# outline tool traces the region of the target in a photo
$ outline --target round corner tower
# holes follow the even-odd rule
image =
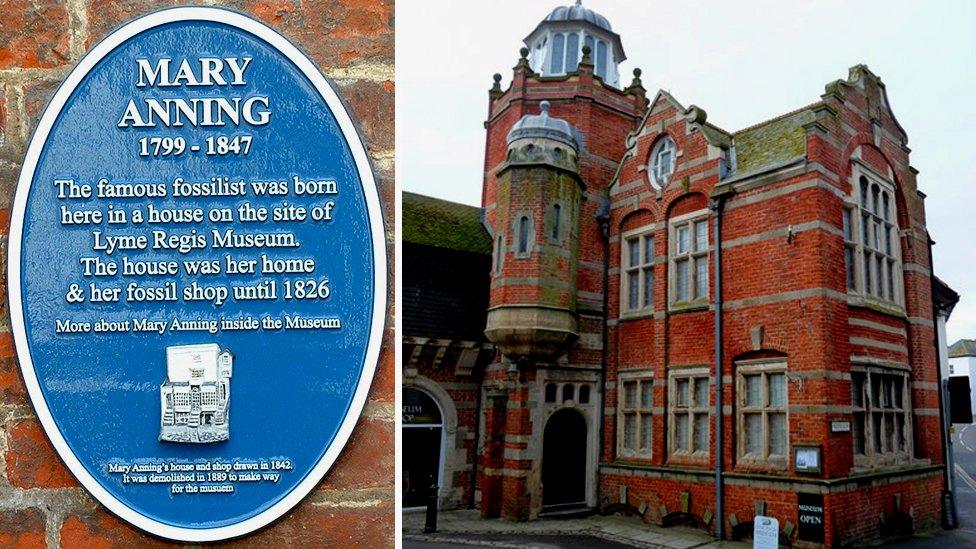
[[[506,159],[497,174],[498,198],[495,207],[495,253],[490,306],[485,334],[511,360],[552,361],[577,340],[579,334],[576,305],[579,252],[579,212],[585,186],[578,172],[582,138],[569,122],[549,116],[549,101],[542,101],[540,114],[523,116],[508,132]]]

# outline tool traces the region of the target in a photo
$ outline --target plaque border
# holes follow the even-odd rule
[[[362,413],[378,363],[388,303],[385,229],[375,179],[365,146],[345,106],[331,84],[309,58],[279,32],[259,21],[239,12],[223,8],[192,6],[158,10],[132,20],[113,31],[97,44],[76,64],[47,105],[29,144],[12,203],[8,247],[8,303],[18,362],[35,412],[57,453],[85,489],[111,512],[135,526],[154,535],[183,542],[208,542],[243,536],[272,523],[293,508],[312,491],[330,469],[344,448]],[[318,461],[300,483],[268,508],[240,522],[219,527],[201,528],[178,526],[153,519],[128,506],[105,488],[89,473],[68,445],[54,420],[40,387],[33,364],[26,335],[21,287],[21,254],[26,203],[40,157],[53,125],[71,94],[95,66],[100,61],[125,42],[141,33],[159,26],[181,21],[200,21],[220,23],[248,33],[264,41],[294,64],[313,85],[330,109],[337,122],[358,170],[370,225],[370,237],[373,248],[373,305],[366,353],[356,390],[337,433]]]

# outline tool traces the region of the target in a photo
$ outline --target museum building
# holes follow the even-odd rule
[[[777,517],[784,543],[835,546],[907,534],[939,525],[945,484],[944,443],[933,309],[932,245],[905,131],[894,116],[882,80],[863,65],[852,66],[846,79],[829,82],[816,102],[740,130],[730,132],[712,123],[701,106],[685,106],[667,92],[646,93],[639,70],[624,84],[617,68],[625,58],[622,42],[606,18],[579,4],[554,9],[527,37],[507,88],[496,74],[489,95],[481,209],[406,193],[403,200],[403,401],[414,413],[404,416],[404,507],[423,505],[425,489],[437,484],[442,508],[476,506],[484,516],[520,520],[592,510],[638,515],[651,524],[689,524],[731,538],[748,537],[756,514]]]

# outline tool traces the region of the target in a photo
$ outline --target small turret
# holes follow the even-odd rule
[[[550,103],[543,100],[540,115],[527,115],[514,124],[507,136],[507,159],[499,171],[495,234],[496,241],[491,302],[485,335],[511,360],[553,361],[579,337],[576,304],[579,252],[579,211],[584,185],[578,173],[578,157],[583,145],[581,135],[569,122],[549,116]]]

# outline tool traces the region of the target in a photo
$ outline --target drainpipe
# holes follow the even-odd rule
[[[610,246],[609,237],[610,201],[608,197],[604,197],[595,218],[600,226],[604,247],[603,265],[604,263],[603,277],[602,343],[600,382],[600,401],[598,422],[599,426],[599,455],[597,466],[599,470],[599,463],[603,461],[605,453],[605,411],[608,343],[609,291],[609,264]]]
[[[475,501],[477,486],[478,462],[479,455],[478,450],[478,445],[480,441],[481,429],[481,418],[482,394],[484,375],[484,367],[480,367],[480,371],[477,375],[477,389],[475,407],[475,430],[472,451],[472,464],[469,501],[469,509],[475,509],[476,501]],[[475,370],[479,370],[476,358]],[[479,350],[479,359],[481,352]]]
[[[958,525],[956,504],[953,485],[954,459],[952,446],[950,418],[947,417],[949,401],[947,380],[942,379],[941,346],[938,319],[941,315],[937,306],[933,294],[932,299],[934,341],[936,357],[936,372],[938,377],[940,421],[944,441],[942,449],[945,453],[943,473],[945,487],[943,501],[943,526],[947,529],[953,529]],[[934,242],[929,236],[928,241],[928,254],[930,273],[930,288],[935,288],[936,283],[932,247]]]
[[[715,473],[716,495],[716,537],[720,540],[724,539],[724,481],[723,477],[724,455],[724,416],[723,412],[724,404],[723,394],[724,390],[723,359],[723,303],[722,280],[722,255],[721,248],[722,240],[721,223],[724,204],[726,196],[720,194],[715,196],[711,208],[714,213],[714,231],[715,251],[714,255],[715,315],[715,353],[716,375],[715,394],[716,458]]]

